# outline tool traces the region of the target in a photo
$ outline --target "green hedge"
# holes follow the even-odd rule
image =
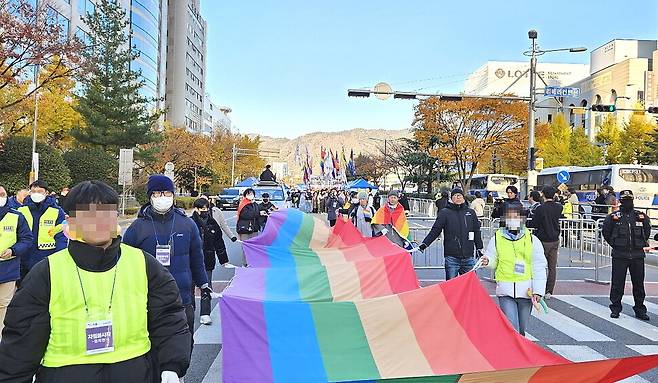
[[[182,208],[187,210],[189,209],[193,209],[194,207],[194,202],[196,201],[197,197],[176,197],[175,203],[177,207]]]

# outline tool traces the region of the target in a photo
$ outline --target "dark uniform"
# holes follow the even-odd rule
[[[635,210],[633,206],[633,195],[631,190],[622,190],[620,194],[621,203],[620,210],[607,216],[603,224],[603,235],[606,241],[612,248],[612,276],[610,296],[611,302],[610,306],[612,318],[617,318],[622,310],[621,300],[624,293],[625,281],[628,268],[630,272],[633,289],[633,293],[635,304],[634,309],[636,317],[643,320],[649,320],[644,302],[645,297],[644,282],[645,273],[644,264],[645,253],[644,248],[650,235],[651,229],[650,219],[645,213]]]

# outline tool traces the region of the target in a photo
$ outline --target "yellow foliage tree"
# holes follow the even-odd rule
[[[215,189],[233,184],[235,180],[231,180],[233,154],[232,156],[233,145],[241,149],[246,149],[255,155],[239,155],[235,157],[235,178],[242,179],[252,176],[257,176],[265,165],[265,160],[257,154],[260,144],[260,137],[249,138],[249,136],[231,132],[229,129],[222,128],[216,129],[212,136],[210,145],[213,159],[211,166],[215,185]]]

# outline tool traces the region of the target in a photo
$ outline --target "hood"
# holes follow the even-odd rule
[[[112,268],[118,261],[120,249],[120,245],[122,240],[121,235],[113,240],[111,245],[106,249],[94,246],[81,242],[73,240],[69,242],[68,249],[77,266],[87,271],[98,272],[103,272]]]

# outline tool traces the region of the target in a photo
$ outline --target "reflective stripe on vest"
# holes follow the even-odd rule
[[[148,282],[145,257],[141,250],[121,244],[121,256],[117,264],[116,277],[111,317],[112,321],[114,351],[100,354],[87,355],[85,329],[88,320],[74,260],[66,248],[48,257],[51,282],[51,295],[49,305],[51,332],[43,363],[47,367],[58,367],[81,364],[116,363],[143,355],[149,351],[151,347],[148,330],[147,309]],[[79,269],[90,316],[102,316],[107,313],[115,270],[113,268],[105,272],[90,272]]]
[[[19,217],[17,213],[7,212],[4,217],[0,222],[0,254],[12,246],[17,242],[17,229],[18,221]]]
[[[56,248],[56,242],[54,238],[55,233],[56,222],[59,215],[59,210],[52,207],[48,207],[45,212],[41,215],[39,223],[39,231],[37,239],[37,245],[39,250],[50,250]],[[28,206],[22,206],[17,209],[25,216],[31,231],[33,226],[33,216]]]
[[[530,280],[532,277],[532,258],[533,248],[531,235],[526,228],[522,237],[516,241],[509,240],[502,235],[502,228],[496,232],[495,241],[497,257],[497,265],[495,273],[495,280],[502,282],[518,282]],[[516,262],[523,262],[524,266],[524,273],[520,274],[515,272],[515,268]]]

